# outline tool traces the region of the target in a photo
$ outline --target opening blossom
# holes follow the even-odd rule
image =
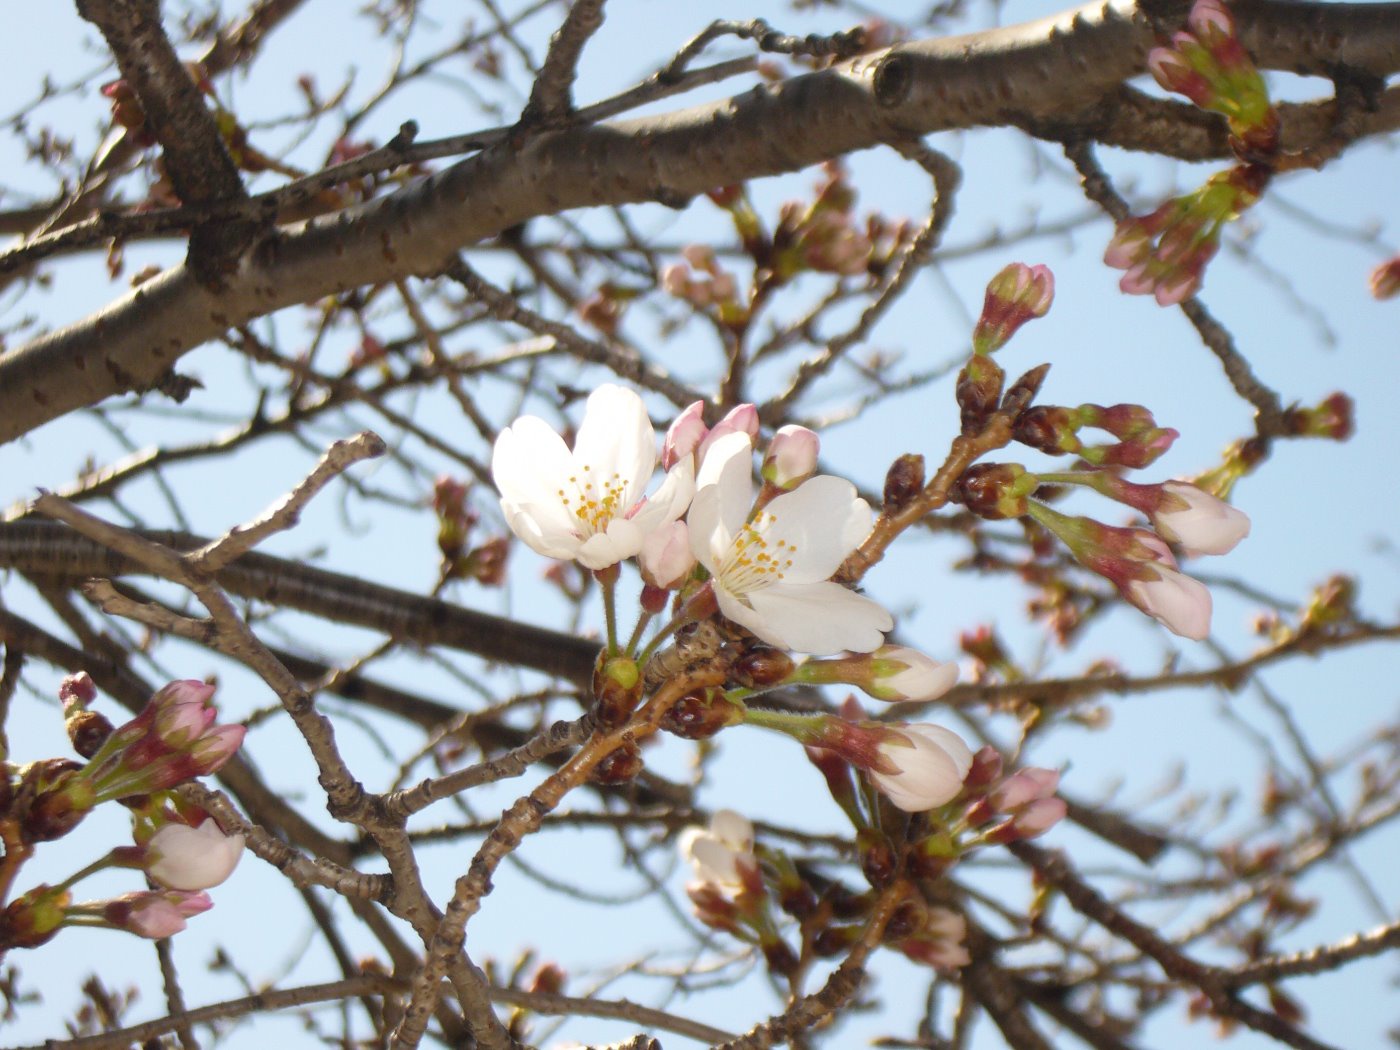
[[[225,835],[214,820],[206,819],[197,828],[174,822],[160,828],[146,845],[147,875],[170,890],[198,891],[221,884],[228,878],[240,860],[244,849],[244,838],[242,834]]]
[[[604,569],[638,553],[647,534],[676,520],[685,510],[695,489],[693,459],[682,456],[650,500],[643,495],[656,465],[655,433],[639,395],[625,388],[607,383],[590,394],[572,451],[543,419],[525,415],[500,432],[493,449],[492,474],[501,495],[501,507],[510,528],[527,546],[546,557],[576,560],[589,569]]]
[[[877,649],[894,622],[882,606],[829,579],[870,531],[873,513],[849,481],[824,474],[811,478],[792,491],[777,496],[749,521],[755,495],[752,474],[752,446],[747,433],[737,432],[722,436],[708,451],[697,479],[697,492],[688,517],[691,546],[696,559],[710,572],[720,612],[774,647],[822,656],[844,650],[867,652]]]
[[[701,882],[732,890],[738,890],[753,882],[757,871],[757,862],[752,852],[754,839],[752,824],[741,813],[722,808],[713,814],[708,828],[688,827],[682,832],[678,842],[679,851],[691,865],[697,879]]]
[[[972,751],[957,734],[945,728],[930,724],[912,724],[889,728],[886,738],[878,747],[880,755],[896,768],[888,773],[871,770],[867,773],[872,782],[896,807],[907,812],[923,812],[947,803],[959,794],[973,761]]]

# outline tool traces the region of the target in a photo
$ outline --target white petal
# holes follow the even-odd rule
[[[656,461],[655,433],[640,397],[630,389],[612,384],[603,384],[590,395],[574,446],[574,457],[577,463],[589,466],[595,483],[604,483],[615,473],[627,482],[622,504],[625,508],[636,502],[641,496],[652,474]]]
[[[596,570],[608,567],[633,556],[640,551],[643,534],[635,523],[621,518],[610,521],[605,532],[591,536],[578,547],[573,557],[587,568]]]
[[[574,460],[560,436],[541,419],[525,415],[500,432],[493,448],[492,473],[504,505],[509,504],[530,514],[544,532],[553,533],[569,531],[574,526],[573,518],[564,507],[557,493],[574,470]]]
[[[530,509],[518,507],[503,500],[501,506],[507,525],[513,533],[533,550],[546,557],[562,559],[572,559],[578,549],[579,541],[576,535],[556,529],[544,530]]]
[[[1153,580],[1130,580],[1126,582],[1125,597],[1174,633],[1192,640],[1202,641],[1209,633],[1212,608],[1212,600],[1209,590],[1194,578],[1170,569],[1156,567],[1160,578]]]
[[[902,731],[912,746],[908,747],[890,743],[880,745],[880,752],[899,766],[899,772],[891,774],[871,773],[872,782],[898,807],[908,812],[922,812],[948,802],[961,791],[963,781],[971,762],[971,753],[957,735],[936,725],[905,726]],[[966,764],[961,761],[965,752]]]
[[[829,655],[845,650],[870,653],[884,643],[883,632],[893,628],[892,616],[881,606],[872,600],[831,582],[792,584],[785,581],[752,592],[747,596],[755,617],[763,623],[768,635],[739,620],[762,638],[770,641],[769,634],[782,636],[784,648],[815,655]]]
[[[645,535],[673,522],[683,514],[692,500],[695,491],[693,456],[682,457],[669,472],[653,496],[646,500],[630,518]]]
[[[718,507],[719,519],[730,536],[736,534],[746,521],[753,502],[754,488],[752,477],[752,445],[745,433],[737,432],[726,435],[715,442],[702,463],[696,481],[697,492],[712,485],[718,489]]]
[[[819,475],[808,480],[792,492],[779,495],[766,506],[765,512],[773,517],[772,523],[764,531],[765,540],[772,546],[783,540],[796,549],[792,566],[784,572],[784,581],[801,584],[829,579],[860,540],[869,532],[871,515],[869,506],[857,497],[855,487],[847,480],[827,475]],[[852,543],[850,536],[856,533],[860,534]]]
[[[753,843],[753,828],[751,822],[741,814],[731,809],[719,809],[713,815],[710,822],[710,832],[737,852],[746,853],[751,851]]]
[[[691,549],[696,559],[712,574],[716,573],[730,544],[731,536],[724,528],[720,519],[719,490],[717,486],[711,485],[697,491],[686,518],[688,526]]]

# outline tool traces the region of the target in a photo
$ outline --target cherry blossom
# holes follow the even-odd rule
[[[679,850],[691,865],[698,880],[725,889],[738,890],[753,882],[757,871],[757,862],[753,854],[753,827],[746,817],[733,810],[721,809],[713,814],[708,828],[694,826],[686,828],[681,834],[678,842]]]
[[[160,828],[146,845],[146,872],[154,880],[169,889],[190,891],[208,889],[225,881],[241,859],[244,847],[243,834],[225,835],[213,819],[206,819],[197,828],[174,822]]]
[[[868,771],[871,782],[897,807],[907,812],[923,812],[944,804],[958,795],[972,764],[972,753],[963,740],[949,729],[930,724],[912,724],[890,728],[878,748],[880,755],[895,768],[893,772]]]
[[[608,383],[591,393],[572,451],[543,419],[525,415],[500,432],[493,451],[492,473],[501,495],[501,508],[512,531],[533,550],[547,557],[576,560],[589,569],[604,569],[638,553],[647,534],[680,518],[693,494],[694,467],[690,457],[682,457],[650,500],[643,496],[656,464],[655,434],[639,395],[625,388]]]
[[[780,494],[749,520],[755,494],[752,473],[752,445],[746,433],[731,433],[719,439],[709,450],[697,480],[697,493],[688,518],[692,549],[698,561],[710,572],[720,612],[773,646],[822,656],[844,650],[869,652],[879,647],[894,621],[883,607],[829,579],[872,528],[872,511],[848,481],[827,475],[813,477],[791,492]]]

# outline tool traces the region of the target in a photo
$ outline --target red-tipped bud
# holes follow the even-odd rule
[[[1052,272],[1044,265],[1030,266],[1014,262],[998,273],[987,286],[982,313],[974,329],[973,342],[974,353],[981,355],[993,352],[1005,344],[1023,324],[1032,319],[1045,316],[1053,300],[1054,282]]]

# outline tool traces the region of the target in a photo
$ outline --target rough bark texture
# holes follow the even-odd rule
[[[1124,81],[1138,74],[1155,37],[1150,19],[1133,4],[1096,3],[1038,22],[968,36],[915,42],[718,102],[655,117],[549,132],[495,146],[386,198],[270,235],[247,251],[215,285],[188,265],[172,267],[98,313],[0,356],[0,442],[9,441],[64,414],[121,392],[185,388],[170,372],[184,353],[236,325],[284,307],[371,283],[439,272],[453,252],[532,218],[576,208],[655,200],[676,206],[713,187],[799,169],[827,158],[918,135],[984,125],[1020,124],[1062,137],[1111,129]],[[1400,22],[1395,5],[1298,4],[1259,0],[1236,6],[1242,38],[1261,66],[1314,74],[1383,76],[1400,69]],[[1183,132],[1189,156],[1224,143],[1187,107],[1151,102],[1157,122],[1121,121],[1117,144],[1175,154],[1172,139]],[[1311,134],[1329,134],[1327,114],[1299,111],[1284,126],[1284,140],[1300,145]],[[1400,103],[1392,90],[1362,122],[1368,133],[1400,123]]]

